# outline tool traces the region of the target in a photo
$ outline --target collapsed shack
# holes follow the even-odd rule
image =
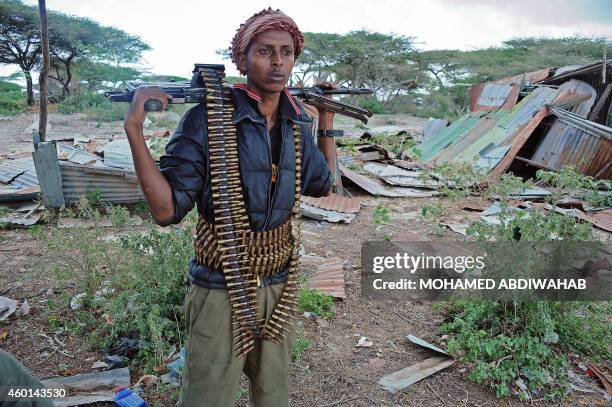
[[[497,176],[507,171],[531,178],[538,169],[558,171],[565,165],[574,165],[580,173],[600,179],[612,179],[612,119],[612,59],[578,67],[549,68],[491,82],[476,84],[470,88],[470,111],[447,127],[431,125],[427,136],[421,144],[410,151],[410,156],[432,166],[444,163],[472,163],[477,168]]]

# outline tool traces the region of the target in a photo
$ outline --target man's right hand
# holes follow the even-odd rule
[[[162,111],[167,109],[170,100],[172,100],[172,96],[162,91],[157,86],[139,86],[136,90],[124,120],[124,127],[126,130],[130,127],[140,128],[143,124],[145,120],[147,112],[144,109],[144,103],[151,99],[160,101],[162,104]]]

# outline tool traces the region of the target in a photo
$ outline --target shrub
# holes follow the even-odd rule
[[[4,81],[0,81],[0,115],[9,116],[15,115],[27,111],[27,102],[25,94],[20,85]]]
[[[528,299],[472,300],[463,299],[446,302],[446,320],[440,327],[441,331],[450,335],[448,351],[473,367],[469,377],[479,383],[486,383],[494,388],[499,398],[515,393],[522,399],[543,398],[550,400],[559,400],[566,396],[569,385],[567,378],[568,360],[562,351],[576,352],[595,359],[610,359],[612,352],[608,345],[612,340],[612,327],[608,317],[611,308],[608,303],[537,301]],[[511,195],[527,187],[519,178],[508,175],[490,187],[491,193],[497,194],[501,204],[500,223],[494,227],[480,222],[468,229],[468,233],[480,240],[511,241],[518,240],[527,242],[557,239],[572,241],[587,241],[593,239],[592,227],[573,218],[552,211],[544,212],[536,210],[530,212],[509,210],[509,199]],[[570,170],[547,178],[558,187],[576,188],[586,184]],[[555,204],[560,195],[555,195],[552,199]]]
[[[305,288],[300,290],[298,296],[298,312],[311,312],[320,317],[326,318],[330,318],[335,314],[333,313],[334,297],[330,295],[317,290]]]
[[[76,90],[68,97],[58,105],[58,112],[66,114],[81,113],[85,113],[90,120],[103,121],[101,122],[123,120],[128,108],[128,103],[115,103],[111,102],[102,94],[94,92],[87,92]]]

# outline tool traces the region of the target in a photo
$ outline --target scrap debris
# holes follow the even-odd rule
[[[504,172],[534,172],[539,169],[559,171],[564,165],[575,165],[581,173],[601,179],[612,179],[612,166],[609,161],[612,154],[612,130],[609,126],[607,114],[612,101],[611,94],[612,70],[608,70],[606,75],[602,77],[602,68],[612,62],[610,59],[579,67],[542,70],[473,86],[470,90],[470,111],[447,127],[424,139],[423,143],[413,148],[410,155],[429,165],[438,165],[446,162],[473,163],[476,167],[499,175]]]
[[[130,383],[130,376],[128,368],[121,368],[107,371],[88,373],[65,377],[55,377],[42,380],[42,383],[48,388],[58,389],[62,388],[66,390],[66,397],[55,399],[54,402],[57,407],[77,406],[99,402],[114,401],[114,388],[119,387],[129,387]]]
[[[306,269],[311,269],[316,267],[316,270],[309,276],[307,284],[309,288],[316,289],[333,296],[333,297],[342,299],[346,298],[345,287],[345,282],[343,268],[343,260],[338,257],[324,258],[324,257],[309,255],[304,255],[300,257],[300,265]]]
[[[385,376],[377,382],[391,392],[396,392],[405,388],[454,364],[456,361],[449,356],[447,352],[426,341],[412,335],[408,335],[407,340],[419,346],[435,352],[437,356],[432,357]]]

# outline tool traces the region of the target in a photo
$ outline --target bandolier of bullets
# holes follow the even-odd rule
[[[232,322],[234,345],[237,356],[246,355],[254,346],[256,337],[280,342],[289,330],[286,325],[291,325],[289,319],[294,319],[296,306],[295,295],[299,256],[300,226],[301,146],[301,133],[297,125],[293,126],[295,140],[296,172],[295,204],[292,210],[292,217],[276,229],[262,232],[251,231],[243,196],[239,170],[236,128],[232,122],[233,106],[229,89],[224,79],[224,71],[216,69],[201,68],[200,72],[207,92],[207,119],[214,220],[213,226],[201,216],[196,229],[195,249],[197,261],[201,264],[222,270],[227,284],[232,313]],[[257,319],[257,287],[261,278],[281,271],[289,260],[288,276],[281,296],[268,322]]]
[[[300,211],[301,183],[301,159],[302,155],[301,144],[301,134],[300,127],[294,123],[293,128],[296,162],[295,199],[292,211],[291,240],[292,246],[287,279],[281,296],[264,328],[264,337],[274,342],[281,342],[290,331],[287,327],[293,325],[291,320],[295,320],[297,307],[296,292],[298,287],[297,282],[297,277],[299,265],[300,225],[300,221],[301,215]]]

